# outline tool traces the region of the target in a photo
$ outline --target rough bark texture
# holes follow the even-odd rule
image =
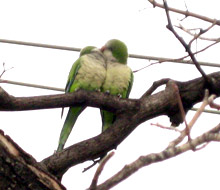
[[[63,190],[65,189],[56,178],[41,169],[38,163],[31,156],[26,153],[8,137],[4,135],[2,131],[0,131],[0,189],[3,190],[9,189],[24,190]]]

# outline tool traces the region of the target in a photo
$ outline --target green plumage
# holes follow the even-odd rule
[[[102,48],[103,53],[106,57],[107,61],[107,72],[105,81],[102,87],[102,91],[110,93],[112,95],[116,95],[122,98],[128,98],[129,95],[132,87],[133,81],[133,74],[130,68],[126,65],[127,63],[128,54],[126,45],[122,42],[118,40],[114,39],[109,41]],[[113,113],[103,110],[101,110],[102,120],[102,131],[104,131],[112,125],[115,119],[115,115]]]
[[[103,84],[106,77],[106,64],[105,57],[100,50],[92,46],[87,46],[89,47],[86,47],[81,50],[80,57],[76,60],[71,69],[68,78],[65,90],[66,93],[73,92],[79,89],[84,89],[90,91],[100,90],[100,89]],[[62,150],[75,123],[77,119],[80,114],[85,108],[86,107],[70,107],[66,118],[60,135],[59,143],[57,151],[61,151]]]

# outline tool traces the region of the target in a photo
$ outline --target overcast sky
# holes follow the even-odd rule
[[[130,54],[135,54],[173,58],[178,58],[186,55],[184,49],[174,36],[166,28],[167,21],[164,10],[154,7],[146,0],[110,0],[46,1],[41,0],[35,1],[26,0],[14,1],[6,1],[0,0],[0,23],[1,27],[0,34],[0,39],[6,39],[82,48],[88,45],[100,47],[108,40],[114,38],[120,39],[126,43]],[[219,176],[214,173],[220,170],[219,160],[220,158],[219,143],[212,143],[204,149],[196,152],[188,152],[175,158],[143,168],[120,184],[113,188],[114,190],[129,189],[167,189],[171,190],[194,189],[219,189]],[[4,62],[7,68],[14,67],[3,75],[3,79],[11,80],[64,88],[66,83],[67,77],[72,64],[79,56],[78,52],[31,47],[0,43],[0,66]],[[26,151],[39,161],[52,154],[57,148],[59,136],[64,120],[60,118],[61,109],[14,112],[1,112],[1,129]],[[169,119],[164,116],[148,121],[137,127],[133,133],[118,146],[114,156],[107,164],[98,182],[103,182],[121,169],[124,165],[132,162],[140,156],[162,151],[177,135],[174,131],[159,129],[149,123],[159,123],[170,127]],[[129,98],[139,98],[150,86],[154,81],[167,77],[177,80],[184,81],[200,77],[200,73],[196,70],[195,66],[172,63],[162,63],[147,68],[134,74],[134,84]],[[101,119],[98,109],[87,108],[79,118],[67,142],[65,147],[97,135],[101,132]],[[178,1],[170,0],[169,5],[183,10],[187,10],[213,18],[220,19],[219,4],[218,0],[205,1],[193,0]],[[88,189],[97,167],[94,167],[85,173],[81,173],[85,167],[89,166],[92,162],[86,162],[72,168],[65,174],[62,182],[69,189]],[[61,93],[60,92],[17,86],[2,83],[3,88],[13,96],[32,96]],[[203,114],[192,130],[193,138],[215,126],[219,123],[219,115]],[[180,21],[185,17],[177,14],[171,14],[173,23],[177,26],[180,22],[187,28],[207,28],[210,24],[191,18]],[[197,60],[220,63],[219,45],[217,45],[198,55]],[[141,68],[152,62],[130,58],[127,64],[134,70]],[[205,36],[218,38],[220,32],[219,27],[215,27]],[[199,41],[192,46],[194,51],[201,49],[210,43]],[[208,73],[219,71],[219,68],[203,67],[204,71]],[[192,38],[178,30],[187,41]],[[188,122],[195,112],[190,111],[187,116]]]

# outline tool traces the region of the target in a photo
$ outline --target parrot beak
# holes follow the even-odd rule
[[[103,52],[104,52],[106,48],[106,46],[104,46],[100,49],[102,53]]]

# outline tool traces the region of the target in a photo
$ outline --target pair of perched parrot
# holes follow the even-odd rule
[[[107,42],[101,49],[99,49],[93,46],[88,46],[82,49],[80,53],[80,57],[75,61],[70,71],[67,82],[65,90],[66,93],[70,93],[75,91],[79,89],[84,89],[90,91],[99,91],[113,95],[123,98],[128,98],[130,92],[132,87],[133,81],[133,74],[131,69],[127,65],[128,52],[125,44],[121,41],[116,39],[112,39]],[[77,119],[80,114],[85,108],[85,106],[78,107],[70,107],[60,135],[59,143],[57,151],[63,150],[64,146],[71,131]],[[115,115],[112,113],[101,109],[102,123],[102,132],[104,131],[112,125],[115,119]]]

